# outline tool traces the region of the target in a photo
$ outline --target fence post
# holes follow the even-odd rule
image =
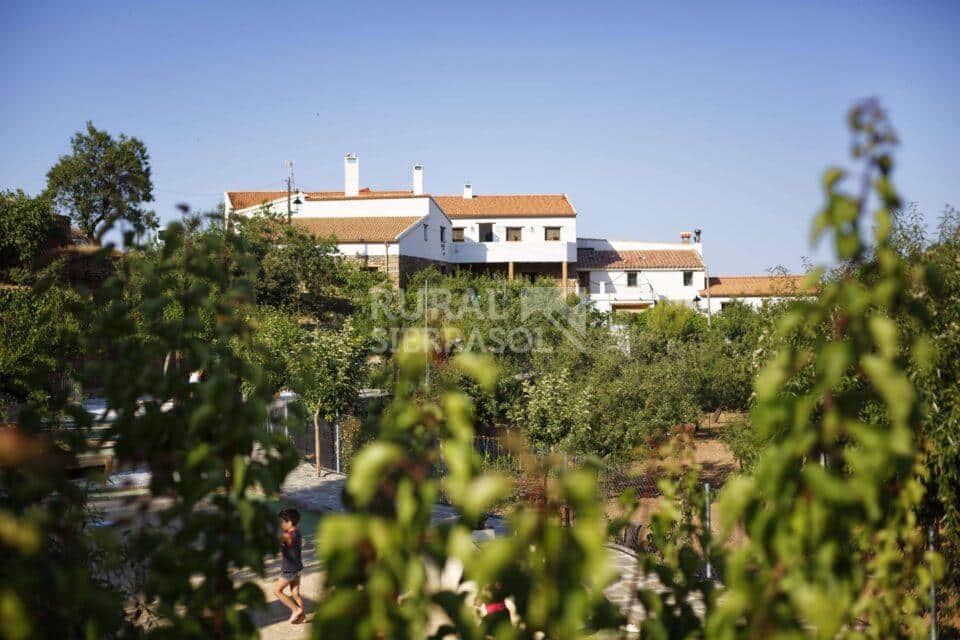
[[[337,416],[334,424],[335,436],[334,442],[335,454],[335,469],[337,473],[341,473],[341,435],[339,414]]]
[[[936,587],[935,579],[933,573],[933,567],[931,563],[930,608],[931,619],[930,630],[930,636],[931,640],[937,640],[938,636],[937,614]],[[928,526],[928,544],[931,555],[935,550],[935,529],[933,525]]]
[[[712,566],[710,556],[709,541],[712,535],[711,522],[711,503],[710,482],[704,482],[705,492],[705,523],[707,535],[706,537],[707,543],[706,547],[704,551],[706,559],[706,578],[712,581]]]

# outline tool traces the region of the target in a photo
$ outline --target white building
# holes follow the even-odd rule
[[[806,285],[806,276],[798,275],[767,275],[765,276],[720,276],[710,277],[708,283],[699,293],[703,305],[711,313],[716,313],[733,303],[738,302],[754,308],[759,308],[767,304],[803,297],[816,296],[819,287]]]
[[[641,311],[660,301],[670,301],[694,304],[699,292],[705,285],[705,270],[699,233],[683,232],[680,243],[661,243],[582,238],[578,239],[578,278],[581,294],[587,296],[600,311]]]
[[[225,193],[225,212],[235,215],[252,215],[265,207],[280,215],[288,211],[291,224],[305,228],[318,237],[335,237],[339,252],[345,256],[362,260],[370,267],[380,269],[401,281],[410,273],[432,263],[445,271],[455,267],[503,274],[509,278],[545,276],[555,277],[572,288],[577,256],[576,233],[576,212],[565,195],[475,195],[468,183],[461,195],[428,195],[423,192],[423,167],[418,163],[413,170],[413,188],[409,191],[374,191],[360,188],[359,160],[355,154],[347,154],[344,161],[344,191],[296,192],[230,191]]]
[[[760,300],[769,298],[773,289],[754,288],[746,293],[725,292],[733,278],[713,279],[708,287],[700,231],[682,233],[678,243],[625,241],[577,237],[577,212],[565,194],[482,195],[466,184],[461,195],[430,195],[425,192],[423,168],[418,162],[413,168],[411,190],[377,191],[361,188],[359,159],[356,154],[346,154],[344,161],[344,191],[230,191],[225,193],[225,212],[235,215],[251,215],[266,206],[275,214],[288,214],[291,223],[323,238],[334,238],[340,254],[384,272],[401,285],[408,275],[431,264],[444,271],[459,269],[502,274],[508,278],[552,277],[566,290],[575,290],[602,311],[641,311],[660,301],[682,302],[707,311],[707,289],[712,292],[709,310],[716,311],[731,299]]]
[[[565,195],[474,195],[469,183],[461,196],[434,196],[435,200],[453,221],[453,247],[449,262],[479,270],[504,273],[510,278],[523,277],[551,276],[565,281],[575,273],[572,267],[577,261],[576,212]]]

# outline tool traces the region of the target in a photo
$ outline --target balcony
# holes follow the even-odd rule
[[[551,263],[572,262],[576,260],[576,243],[560,241],[540,241],[526,240],[513,242],[509,241],[478,242],[471,238],[464,241],[449,243],[447,254],[450,261],[456,263],[497,263],[520,262],[547,262]]]
[[[578,287],[578,293],[594,304],[597,309],[603,311],[609,311],[614,304],[620,303],[625,304],[654,303],[659,297],[649,282],[641,281],[635,286],[629,286],[603,281],[598,282],[593,281],[588,292],[585,287]]]

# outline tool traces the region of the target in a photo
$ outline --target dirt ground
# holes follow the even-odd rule
[[[716,492],[730,475],[739,471],[739,467],[728,447],[720,439],[719,434],[723,424],[735,416],[729,415],[705,416],[701,426],[694,435],[694,461],[701,466],[700,482],[710,482],[712,494],[716,498]],[[660,498],[651,496],[639,497],[637,508],[629,519],[641,529],[635,534],[642,539],[646,534],[646,528],[658,506]],[[718,511],[715,499],[711,506],[711,531],[718,533]],[[612,501],[608,509],[608,515],[614,517],[619,511],[619,507]]]
[[[237,574],[237,578],[250,579],[263,589],[267,602],[266,608],[253,613],[252,618],[259,629],[262,638],[268,640],[280,640],[308,638],[310,634],[313,612],[322,592],[323,582],[323,574],[316,556],[312,535],[308,536],[304,529],[303,548],[304,569],[301,575],[301,594],[306,612],[306,624],[292,624],[288,622],[290,611],[274,596],[273,585],[279,573],[279,557],[271,559],[267,566],[267,579],[261,579],[251,574]]]
[[[715,486],[720,486],[726,477],[733,473],[739,471],[739,467],[728,447],[720,439],[719,434],[724,424],[735,418],[735,414],[721,414],[716,421],[712,416],[706,417],[695,435],[695,461],[701,465],[701,480]]]

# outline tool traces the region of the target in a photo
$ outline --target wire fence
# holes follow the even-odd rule
[[[639,498],[654,498],[660,495],[655,476],[645,469],[644,461],[634,456],[622,455],[612,455],[601,458],[540,446],[527,447],[527,451],[518,454],[515,448],[499,437],[477,436],[474,440],[474,448],[480,454],[483,470],[494,470],[513,476],[518,476],[535,471],[530,468],[525,470],[523,466],[534,467],[541,473],[545,470],[550,474],[556,474],[563,470],[581,468],[591,463],[597,465],[599,494],[605,498],[614,498],[631,488]]]

